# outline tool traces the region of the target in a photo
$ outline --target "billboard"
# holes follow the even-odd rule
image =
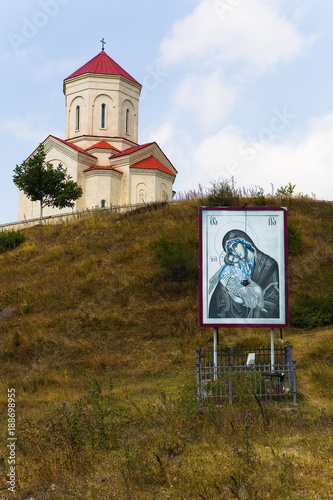
[[[284,327],[288,325],[288,290],[287,245],[287,210],[283,208],[254,207],[240,208],[200,207],[199,211],[200,295],[200,326],[207,327],[231,326],[238,327]]]

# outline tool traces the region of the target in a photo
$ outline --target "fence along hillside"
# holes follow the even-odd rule
[[[142,203],[127,205],[112,206],[107,208],[103,208],[97,207],[93,209],[88,209],[81,211],[74,211],[53,215],[23,220],[15,222],[0,224],[0,231],[17,230],[28,228],[41,224],[45,225],[50,224],[61,224],[72,221],[79,220],[83,218],[102,211],[105,212],[122,213],[127,211],[131,211],[142,208],[149,208],[164,204],[165,202],[160,203],[142,204]]]

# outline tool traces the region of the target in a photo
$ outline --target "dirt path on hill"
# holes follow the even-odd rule
[[[309,353],[313,351],[318,344],[331,335],[333,344],[333,330],[332,326],[327,328],[319,329],[314,331],[288,335],[288,339],[293,346],[293,357],[297,362],[296,368],[297,384],[297,390],[302,393],[307,401],[318,408],[325,408],[330,411],[333,411],[333,402],[331,398],[325,397],[324,393],[319,391],[311,376],[311,369],[303,367],[303,360]]]

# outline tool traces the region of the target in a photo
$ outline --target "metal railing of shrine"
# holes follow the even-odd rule
[[[197,387],[198,396],[204,398],[213,398],[218,401],[226,400],[231,404],[236,401],[249,397],[255,397],[265,400],[291,399],[296,404],[296,361],[292,359],[292,346],[286,346],[275,350],[275,362],[273,367],[271,363],[271,349],[261,349],[244,350],[227,348],[217,350],[217,362],[214,363],[214,356],[213,349],[197,349],[196,353]]]

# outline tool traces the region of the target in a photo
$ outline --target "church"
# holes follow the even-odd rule
[[[138,145],[138,118],[140,93],[142,88],[141,84],[105,53],[104,44],[100,53],[65,79],[63,89],[66,100],[66,127],[65,140],[50,135],[42,142],[46,155],[46,160],[56,167],[60,162],[67,172],[83,189],[83,196],[76,201],[73,211],[78,211],[95,208],[107,208],[112,206],[154,202],[171,200],[173,195],[173,184],[178,172],[155,141]],[[31,202],[20,190],[19,201],[19,220],[35,218],[39,217],[39,202]],[[69,210],[46,207],[43,212],[45,216],[65,213]]]

